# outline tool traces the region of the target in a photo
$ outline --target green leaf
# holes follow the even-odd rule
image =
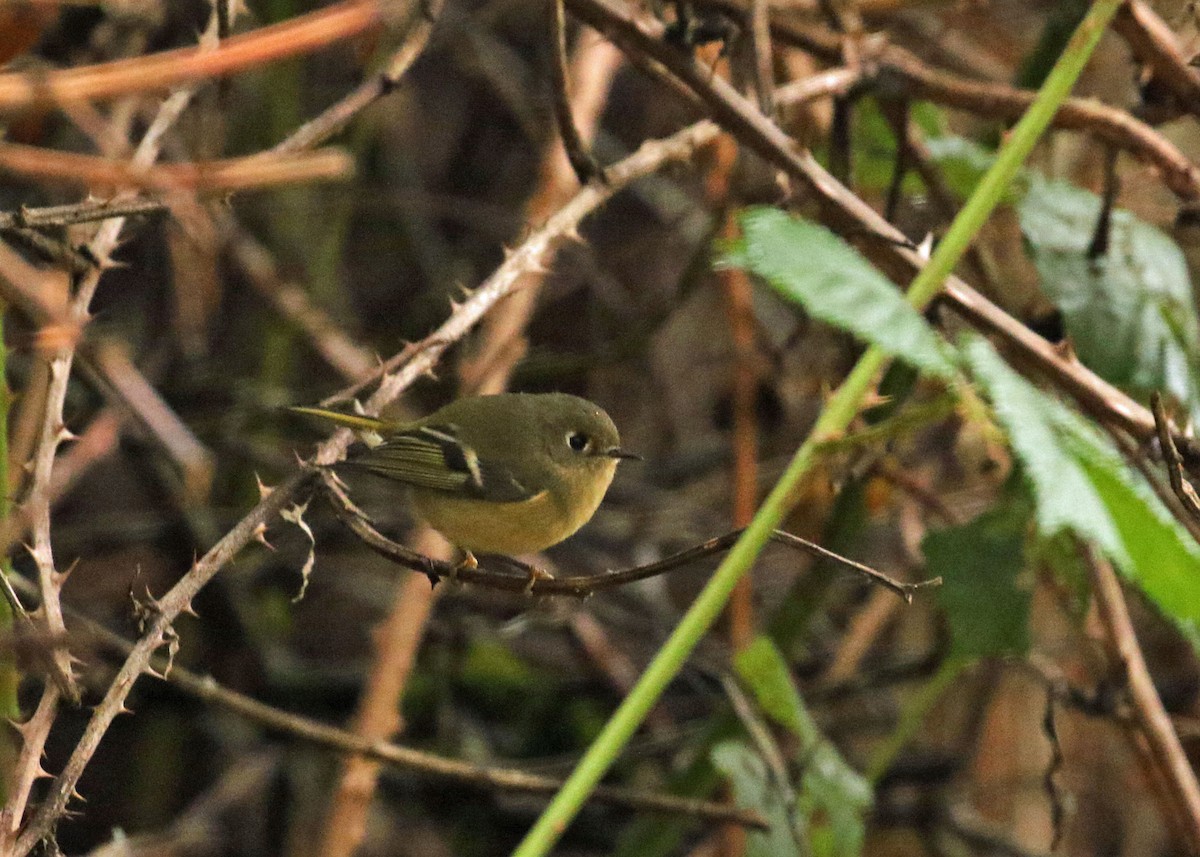
[[[1060,443],[1052,406],[1062,407],[1044,395],[1008,366],[984,339],[968,336],[962,350],[973,373],[983,386],[1033,489],[1039,530],[1047,537],[1065,531],[1074,531],[1086,539],[1097,543],[1110,555],[1121,552],[1120,540],[1108,516],[1104,502],[1077,460]]]
[[[773,642],[768,637],[759,637],[736,656],[734,665],[738,674],[753,693],[759,705],[767,715],[793,733],[798,739],[797,757],[803,762],[798,808],[807,822],[813,852],[821,857],[846,857],[860,853],[865,833],[864,815],[873,800],[871,788],[860,774],[847,764],[835,747],[821,733],[794,684],[785,660]]]
[[[720,743],[711,750],[710,757],[714,766],[731,781],[736,802],[740,807],[756,810],[766,817],[770,826],[767,831],[752,831],[747,834],[746,847],[747,857],[784,857],[805,855],[800,845],[804,840],[804,831],[796,827],[800,822],[795,813],[789,811],[783,790],[772,779],[765,763],[754,750],[741,741],[729,740]]]
[[[798,303],[813,317],[849,332],[935,377],[950,379],[956,375],[949,349],[894,285],[842,239],[820,225],[794,218],[774,208],[758,207],[745,210],[740,217],[743,236],[722,259],[721,263],[746,267],[788,299]]]
[[[1101,209],[1100,197],[1066,183],[1037,179],[1018,207],[1021,227],[1041,277],[1043,290],[1062,312],[1066,328],[1082,362],[1112,383],[1143,391],[1163,388],[1185,405],[1193,416],[1200,416],[1200,394],[1195,371],[1200,350],[1200,332],[1187,265],[1182,253],[1170,237],[1121,208],[1112,211],[1108,252],[1095,260],[1087,257]]]
[[[759,705],[768,716],[797,736],[806,745],[811,746],[821,740],[820,732],[807,711],[793,683],[790,671],[782,654],[770,638],[760,635],[735,656],[734,665],[736,672],[753,693]]]
[[[1131,471],[1106,439],[1078,415],[1037,389],[1006,365],[984,339],[969,336],[962,349],[970,369],[985,389],[1033,488],[1039,529],[1046,538],[1067,531],[1093,542],[1170,617],[1174,619],[1196,645],[1200,639],[1200,550],[1139,475]]]
[[[1005,654],[1023,655],[1030,645],[1028,624],[1030,593],[1018,580],[1024,558],[1024,546],[1032,513],[1031,505],[1016,485],[1016,491],[1011,487],[999,504],[965,525],[929,532],[922,544],[928,575],[942,577],[943,585],[936,591],[946,613],[952,636],[952,655],[973,658]]]

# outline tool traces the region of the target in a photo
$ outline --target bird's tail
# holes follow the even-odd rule
[[[363,415],[351,414],[321,408],[297,406],[286,408],[292,412],[315,417],[360,431],[386,432],[393,424],[387,421]]]

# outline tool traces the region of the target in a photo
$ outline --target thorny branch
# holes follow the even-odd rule
[[[871,248],[908,274],[922,261],[876,213],[825,174],[764,116],[683,54],[657,43],[660,33],[600,0],[569,0],[575,12],[611,34],[638,64],[668,69],[707,104],[721,122],[761,154],[813,188],[830,207],[831,218],[888,239]],[[367,407],[376,411],[436,364],[442,353],[520,283],[519,275],[544,263],[551,248],[571,234],[579,220],[608,199],[614,190],[673,159],[687,158],[718,133],[717,126],[704,121],[667,140],[650,144],[612,169],[613,189],[586,188],[526,242],[427,339],[406,349],[382,370],[382,383]],[[147,632],[132,650],[43,806],[16,843],[18,852],[28,851],[53,828],[93,752],[140,674],[154,671],[153,655],[196,592],[303,491],[315,471],[306,467],[269,494],[158,602]],[[175,65],[113,68],[79,69],[36,82],[19,75],[0,75],[0,107],[95,97],[223,73],[307,46],[272,42],[274,54],[235,54],[233,48],[280,31],[268,27],[222,45],[219,61],[208,61],[199,51],[172,52],[152,59]],[[1121,425],[1143,441],[1154,435],[1154,417],[1072,360],[1057,354],[1050,345],[953,278],[947,285],[946,299],[973,323],[1000,336],[1021,357],[1056,382],[1087,409]],[[1088,129],[1157,163],[1170,187],[1185,198],[1197,195],[1196,173],[1189,163],[1184,169],[1158,136],[1146,137],[1144,126],[1117,120],[1110,114],[1073,103],[1059,115],[1063,126]],[[958,81],[924,75],[926,67],[904,68],[905,56],[890,48],[873,62],[889,61],[913,94],[1003,118],[1025,105],[1013,90],[972,89]],[[369,26],[379,15],[374,3],[346,2],[303,19],[306,28],[322,14],[341,23],[312,44],[316,46]],[[79,287],[69,309],[82,328],[99,269]],[[341,431],[323,446],[315,460],[328,465],[343,456],[351,435]],[[61,430],[61,401],[50,441],[39,444],[39,458],[52,457]],[[121,226],[108,222],[92,245],[101,250],[115,240]],[[1198,457],[1190,439],[1173,434],[1189,463]],[[341,125],[324,126],[296,148],[311,146]],[[52,376],[52,383],[66,383],[72,350],[67,348],[64,371]],[[375,80],[363,104],[388,91]],[[831,72],[844,80],[864,74],[857,68]],[[62,223],[80,214],[83,207],[60,215]],[[47,555],[49,573],[54,573],[52,556]],[[48,692],[42,703],[57,704]],[[514,578],[521,589],[526,579]]]
[[[75,338],[70,338],[49,355],[49,385],[46,392],[44,417],[34,453],[31,483],[26,505],[31,511],[32,544],[30,551],[37,566],[43,617],[49,639],[66,639],[59,594],[67,574],[57,572],[51,545],[50,493],[55,457],[59,444],[69,436],[62,414],[75,354]],[[79,693],[71,671],[71,656],[64,646],[55,650],[55,682],[46,686],[34,719],[27,724],[15,773],[24,790],[12,796],[5,808],[0,838],[5,853],[25,853],[53,828],[62,811],[47,812],[49,802],[43,804],[36,817],[42,819],[43,831],[24,848],[19,843],[28,836],[28,828],[14,846],[13,839],[24,816],[29,786],[41,770],[41,758],[60,692],[71,702],[78,702]],[[88,247],[89,255],[99,263],[77,282],[66,309],[67,318],[81,330],[88,320],[90,304],[121,234],[125,218],[117,217],[103,221]],[[166,99],[133,155],[134,168],[145,169],[157,158],[162,136],[183,112],[191,98],[191,90],[181,90]],[[216,32],[211,29],[201,39],[201,49],[211,48]]]
[[[774,15],[771,22],[772,34],[783,44],[795,46],[830,63],[842,63],[863,70],[864,82],[873,82],[890,95],[921,99],[997,120],[1016,121],[1032,103],[1036,93],[1003,84],[973,80],[931,66],[900,46],[879,42],[853,64],[842,36],[828,30],[799,26],[782,15]],[[1170,140],[1127,112],[1092,100],[1073,97],[1065,100],[1054,117],[1053,127],[1088,132],[1155,166],[1169,189],[1184,201],[1200,197],[1200,171]],[[742,18],[749,13],[749,0],[703,0],[705,5]]]
[[[303,716],[263,703],[220,684],[211,677],[197,674],[156,654],[152,659],[152,667],[157,677],[184,692],[206,702],[220,706],[262,726],[341,753],[366,757],[406,770],[484,788],[532,794],[551,794],[561,786],[560,781],[519,770],[474,764],[446,758],[384,741],[371,740]],[[634,809],[681,814],[713,822],[731,822],[755,828],[765,828],[765,822],[757,813],[718,803],[617,787],[601,787],[593,795],[597,802]],[[71,619],[80,625],[82,643],[91,640],[124,656],[131,652],[134,644],[91,619],[73,612]],[[16,583],[26,595],[36,596],[34,587],[20,577]],[[40,719],[36,711],[31,721]]]
[[[849,233],[876,236],[863,250],[894,276],[904,281],[925,263],[920,253],[901,232],[833,177],[808,152],[799,150],[788,136],[720,78],[714,78],[690,56],[661,41],[662,25],[658,21],[636,18],[609,0],[567,0],[570,10],[607,35],[630,55],[650,56],[658,66],[699,96],[719,122],[749,147],[799,181],[822,201],[827,220]],[[1000,339],[1013,357],[1043,376],[1098,419],[1118,425],[1143,442],[1154,438],[1157,429],[1151,412],[1073,358],[1061,355],[1055,346],[1004,311],[957,277],[951,275],[946,282],[940,299],[975,327]],[[1171,433],[1188,468],[1200,468],[1200,445],[1175,428]]]
[[[434,366],[445,349],[466,333],[520,282],[523,274],[543,266],[554,248],[572,236],[580,221],[631,182],[675,160],[686,159],[718,133],[712,123],[700,123],[664,140],[652,141],[610,169],[610,185],[585,187],[514,251],[496,271],[462,303],[456,306],[448,320],[409,354],[407,361],[394,373],[385,376],[365,407],[376,413]],[[151,657],[170,635],[173,622],[207,583],[285,509],[292,505],[315,471],[307,466],[271,491],[179,580],[154,606],[154,615],[95,711],[62,772],[53,781],[47,797],[16,843],[15,853],[25,854],[50,833],[65,809],[83,771],[115,717],[125,709],[124,704],[137,678],[151,670]],[[320,446],[313,460],[320,465],[339,461],[352,439],[350,431],[340,431]]]

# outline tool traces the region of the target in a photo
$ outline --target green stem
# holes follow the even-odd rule
[[[547,854],[696,646],[720,614],[733,587],[754,562],[771,535],[795,505],[803,478],[808,474],[819,442],[843,435],[888,357],[874,346],[865,353],[831,399],[810,434],[754,518],[619,708],[581,759],[577,767],[514,852],[514,857],[540,857]],[[1084,19],[1032,105],[1013,130],[994,163],[910,287],[907,298],[914,306],[923,307],[931,300],[1001,198],[1004,191],[1040,137],[1086,63],[1121,0],[1098,0]]]

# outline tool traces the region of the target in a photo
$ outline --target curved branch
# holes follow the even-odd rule
[[[444,578],[500,590],[535,595],[564,595],[585,599],[598,592],[654,577],[689,565],[697,560],[723,552],[732,546],[742,534],[743,529],[736,529],[655,562],[616,571],[566,577],[551,577],[538,573],[538,569],[511,558],[504,559],[526,571],[528,575],[514,575],[493,571],[483,567],[467,568],[452,562],[437,560],[416,552],[380,534],[354,505],[332,474],[327,470],[322,473],[325,493],[335,513],[344,524],[370,548],[391,561],[429,576],[433,584]],[[846,567],[885,587],[910,604],[916,591],[941,585],[941,577],[914,583],[901,582],[871,567],[842,556],[814,543],[783,531],[775,531],[772,540]]]

